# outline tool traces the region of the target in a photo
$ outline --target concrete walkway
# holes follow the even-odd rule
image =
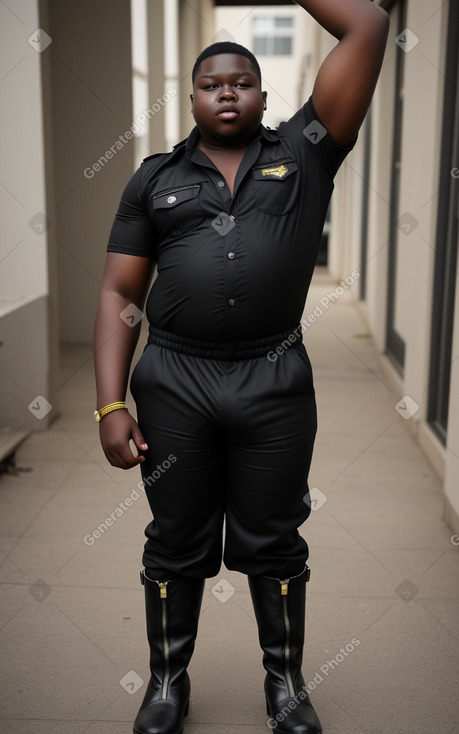
[[[303,671],[326,734],[459,734],[459,549],[442,519],[442,497],[438,481],[406,426],[407,405],[394,409],[402,397],[389,389],[355,305],[346,293],[308,328],[304,337],[314,368],[319,414],[319,431],[310,479],[314,510],[302,531],[310,546],[311,581],[308,585],[307,644]],[[0,476],[0,544],[1,556],[0,641],[2,676],[0,715],[1,734],[129,734],[148,679],[148,656],[144,627],[143,591],[138,580],[144,528],[150,518],[144,494],[137,498],[138,469],[126,473],[109,466],[99,446],[97,426],[92,417],[94,394],[91,349],[77,346],[62,350],[61,414],[49,430],[31,435],[17,451],[17,473]],[[245,577],[222,568],[218,577],[207,581],[196,651],[190,669],[194,691],[184,734],[261,734],[267,730],[262,690],[263,674],[254,618]],[[309,295],[306,315],[337,285],[319,273]],[[116,518],[101,535],[91,533],[112,513]]]

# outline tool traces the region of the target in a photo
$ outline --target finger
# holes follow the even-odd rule
[[[133,431],[132,437],[135,444],[138,449],[143,451],[148,450],[148,445],[142,434],[138,431]]]
[[[107,457],[112,465],[118,468],[125,470],[132,468],[143,462],[145,459],[145,457],[139,455],[135,456],[130,450],[126,451],[122,451],[114,452]]]
[[[140,454],[134,455],[130,449],[128,454],[123,453],[122,459],[124,464],[122,468],[129,469],[134,467],[145,461],[145,457]]]

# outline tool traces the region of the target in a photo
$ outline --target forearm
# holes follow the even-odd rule
[[[131,327],[119,315],[133,301],[118,294],[102,289],[95,323],[94,338],[94,357],[97,397],[96,401],[98,409],[112,402],[125,400],[129,371],[132,359],[139,336],[141,322]]]
[[[384,28],[387,23],[387,13],[369,0],[296,0],[297,4],[305,10],[326,30],[339,40],[349,33],[360,32],[368,32],[380,25]]]

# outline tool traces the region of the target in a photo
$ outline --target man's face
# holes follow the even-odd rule
[[[223,147],[238,145],[250,142],[261,122],[267,93],[262,91],[258,77],[249,59],[237,54],[219,54],[205,59],[195,80],[193,89],[192,112],[204,141],[212,145]]]

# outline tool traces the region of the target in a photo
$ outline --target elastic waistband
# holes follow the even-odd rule
[[[226,361],[236,361],[266,356],[270,352],[280,347],[283,351],[297,342],[302,340],[302,327],[299,325],[282,333],[255,340],[232,342],[207,342],[191,339],[160,330],[153,326],[149,326],[148,344],[153,344],[196,357]]]

